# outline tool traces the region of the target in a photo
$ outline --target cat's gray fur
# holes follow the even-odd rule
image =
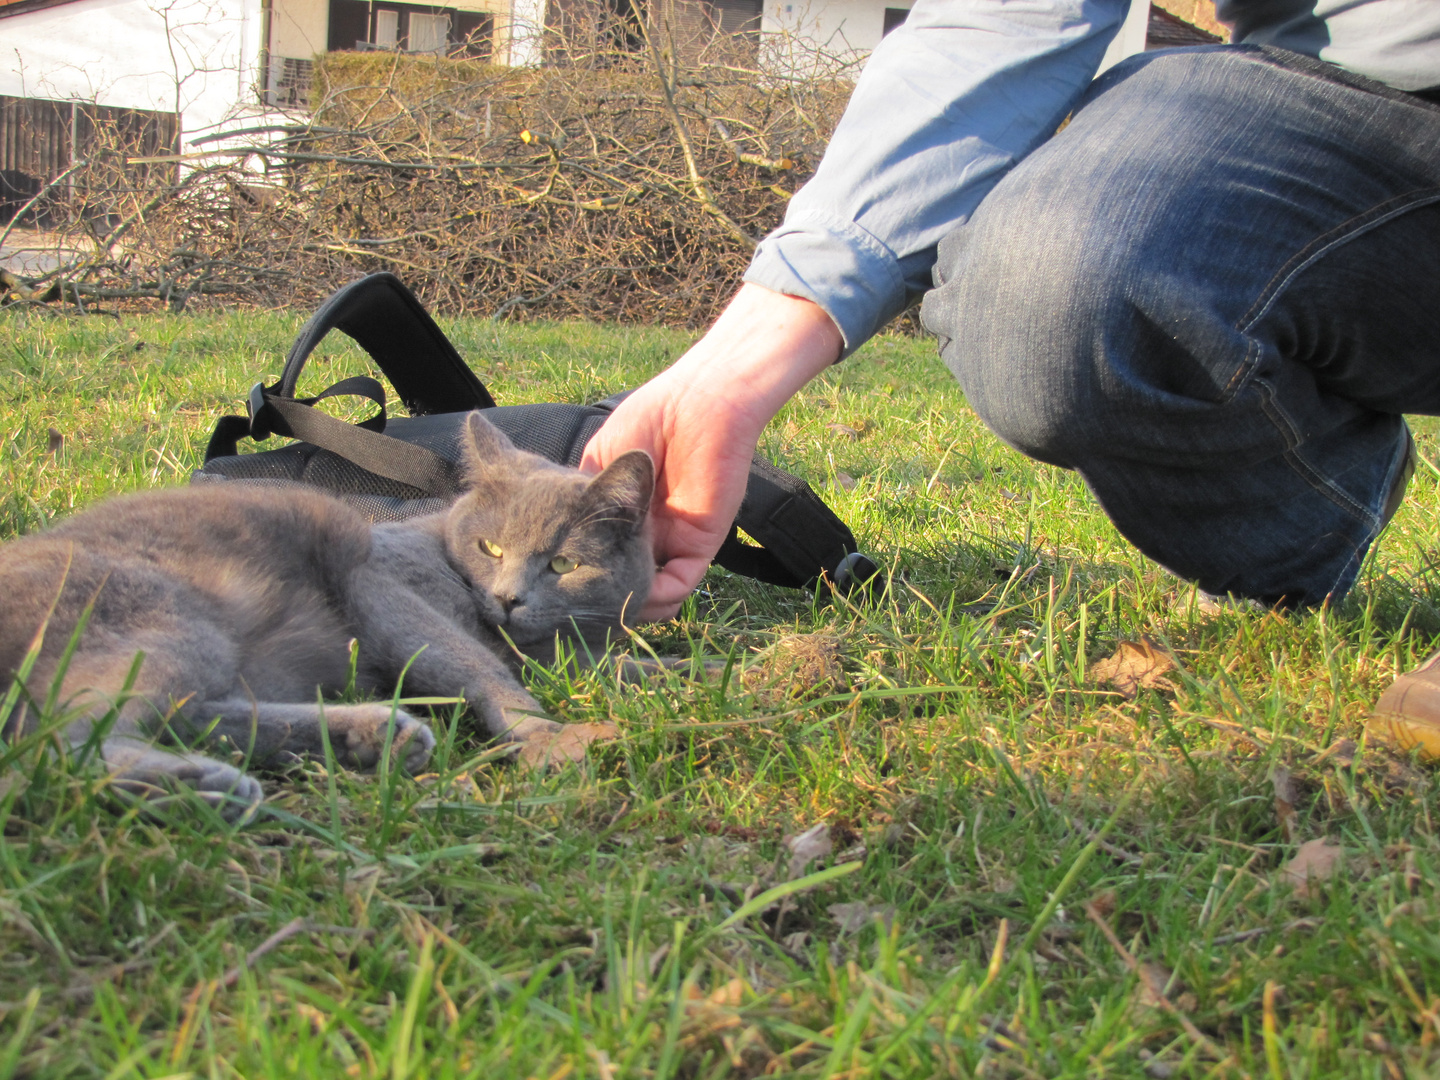
[[[59,701],[75,715],[65,732],[79,746],[121,697],[137,651],[145,654],[139,673],[100,749],[117,783],[142,792],[187,784],[223,804],[258,800],[261,787],[233,765],[187,748],[194,742],[221,743],[258,764],[321,751],[321,718],[341,762],[366,768],[379,759],[391,714],[388,704],[317,705],[317,698],[346,688],[351,638],[358,642],[357,684],[364,690],[387,691],[402,677],[405,694],[463,696],[490,735],[535,746],[555,740],[562,726],[546,718],[515,675],[521,661],[506,640],[530,657],[553,660],[557,635],[596,651],[644,601],[654,569],[645,524],[655,476],[649,456],[632,451],[594,479],[516,449],[477,412],[466,423],[468,491],[446,512],[397,524],[371,525],[347,505],[312,489],[201,486],[120,497],[0,548],[0,676],[8,686],[43,626],[43,646],[26,686],[32,702],[44,702],[68,642],[87,603],[95,607],[64,676]],[[435,740],[423,722],[402,711],[395,714],[397,752],[412,771],[427,762]],[[557,554],[579,565],[565,574],[551,568]],[[20,728],[36,720],[32,707],[17,718]],[[503,553],[487,555],[482,539]]]

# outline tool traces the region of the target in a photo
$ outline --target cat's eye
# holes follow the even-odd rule
[[[500,559],[503,555],[503,549],[498,545],[487,539],[482,538],[478,542],[479,548],[492,558]]]
[[[557,574],[562,575],[569,573],[577,568],[579,564],[574,560],[562,555],[557,555],[549,562],[550,569]]]

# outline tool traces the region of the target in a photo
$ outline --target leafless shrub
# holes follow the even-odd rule
[[[844,59],[790,74],[760,63],[758,35],[732,34],[696,18],[684,0],[670,0],[664,14],[642,24],[612,9],[609,23],[575,3],[548,29],[547,65],[532,70],[383,52],[331,54],[316,62],[309,113],[211,138],[202,157],[136,155],[117,145],[97,151],[32,202],[52,220],[59,263],[14,295],[74,299],[158,299],[178,308],[206,297],[268,305],[309,305],[363,273],[392,269],[440,311],[511,317],[582,318],[695,326],[710,320],[733,289],[757,239],[779,222],[787,199],[816,165],[850,90]],[[96,195],[78,203],[70,193],[76,183]]]

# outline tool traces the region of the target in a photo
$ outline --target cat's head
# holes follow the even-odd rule
[[[634,620],[649,591],[654,572],[652,544],[645,524],[655,483],[651,457],[639,450],[622,455],[595,477],[520,450],[478,411],[466,419],[464,465],[468,489],[449,512],[445,536],[450,559],[471,582],[482,617],[522,647],[553,638],[556,632],[599,640],[608,629]]]

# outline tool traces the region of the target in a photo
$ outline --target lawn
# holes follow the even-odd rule
[[[1416,439],[1427,461],[1351,596],[1335,609],[1290,616],[1211,604],[1123,543],[1075,476],[1024,460],[986,433],[924,341],[882,337],[814,383],[770,426],[761,450],[813,483],[891,574],[892,590],[870,606],[850,606],[713,572],[677,622],[640,628],[655,652],[733,659],[728,679],[624,687],[608,676],[533,673],[535,693],[562,720],[614,719],[624,734],[581,766],[543,776],[500,761],[452,710],[437,709],[442,747],[426,775],[356,775],[312,763],[266,780],[268,800],[255,821],[232,827],[193,805],[148,815],[106,790],[102,775],[31,740],[0,750],[0,1009],[0,1077],[589,1077],[610,1080],[772,1075],[926,1077],[1420,1077],[1440,1069],[1440,852],[1431,773],[1364,741],[1363,717],[1390,679],[1437,647],[1437,425],[1420,421]],[[116,491],[187,482],[217,415],[237,410],[254,380],[275,375],[301,317],[277,314],[81,318],[0,312],[0,538],[29,530]],[[472,320],[446,326],[501,403],[593,400],[642,380],[686,347],[678,332],[571,325],[515,326]],[[362,353],[332,341],[310,368],[310,391],[366,368]],[[1326,873],[1293,872],[1318,851]]]

